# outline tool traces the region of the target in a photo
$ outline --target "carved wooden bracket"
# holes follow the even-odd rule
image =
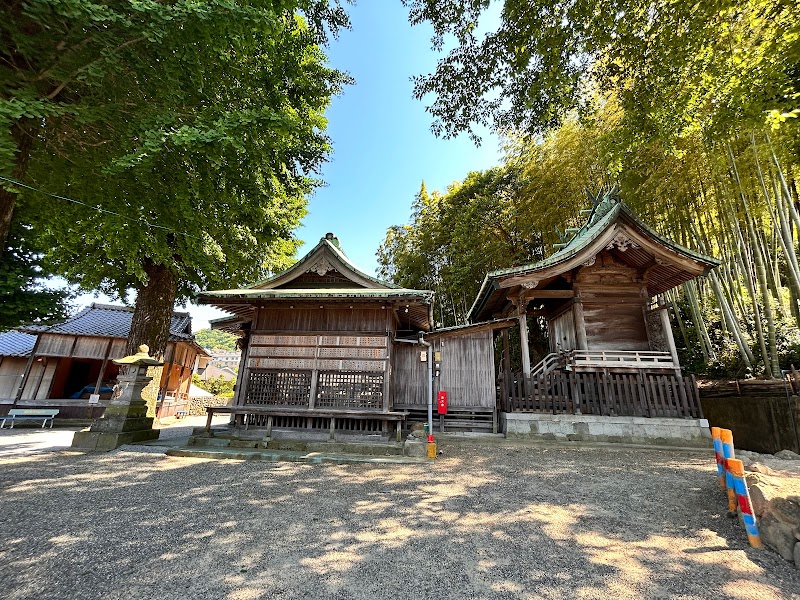
[[[622,232],[618,232],[612,239],[610,243],[606,245],[605,249],[610,250],[615,248],[623,252],[630,248],[635,249],[641,247],[630,238]]]
[[[320,276],[325,276],[328,272],[336,270],[334,266],[324,257],[322,257],[317,260],[305,270],[306,273],[310,272],[314,272]]]

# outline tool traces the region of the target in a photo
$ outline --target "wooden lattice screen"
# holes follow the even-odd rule
[[[383,387],[384,377],[383,373],[326,372],[320,372],[319,376],[315,406],[322,408],[375,409],[381,409],[383,405]]]
[[[311,371],[252,370],[249,375],[246,404],[255,404],[287,406],[308,406],[311,393]]]

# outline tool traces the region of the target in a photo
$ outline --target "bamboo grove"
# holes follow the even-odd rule
[[[671,306],[676,339],[683,348],[682,364],[695,373],[778,378],[781,369],[800,364],[800,265],[798,261],[798,172],[800,168],[800,22],[797,2],[781,0],[719,0],[697,3],[662,0],[600,0],[596,2],[553,3],[543,0],[503,0],[497,27],[482,27],[489,3],[460,3],[453,0],[406,0],[411,22],[432,24],[434,49],[450,34],[456,42],[430,74],[415,78],[415,95],[430,100],[433,129],[448,138],[462,133],[474,136],[474,125],[488,125],[505,135],[505,156],[500,166],[471,174],[442,192],[428,192],[423,185],[414,201],[409,224],[390,227],[378,253],[381,274],[407,286],[433,288],[437,293],[436,320],[444,325],[462,322],[486,271],[542,260],[566,237],[563,232],[582,224],[580,210],[589,207],[588,194],[617,184],[622,199],[658,232],[688,247],[721,258],[721,267],[656,302]]]
[[[618,182],[623,199],[656,230],[686,246],[719,257],[724,263],[710,274],[657,301],[672,306],[676,338],[683,347],[683,363],[694,371],[722,375],[778,377],[792,363],[800,367],[798,231],[797,159],[792,150],[794,141],[781,131],[753,130],[721,142],[705,139],[701,132],[676,140],[670,148],[659,142],[626,147],[624,118],[619,107],[608,101],[591,119],[572,118],[540,139],[520,137],[507,140],[503,165],[481,172],[470,173],[443,192],[428,192],[423,184],[413,203],[410,224],[390,227],[378,255],[382,275],[406,286],[434,289],[437,293],[436,321],[446,326],[462,322],[486,272],[539,260],[551,253],[567,228],[582,225],[580,210],[591,205],[587,193]]]

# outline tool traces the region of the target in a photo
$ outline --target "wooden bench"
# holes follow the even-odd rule
[[[321,409],[267,407],[261,405],[242,405],[232,406],[206,407],[207,417],[205,431],[210,433],[212,420],[214,413],[219,413],[243,416],[245,431],[248,427],[248,415],[263,415],[267,417],[266,438],[271,438],[273,422],[275,417],[291,417],[324,418],[329,419],[330,440],[336,441],[336,419],[370,419],[384,421],[386,425],[391,421],[396,421],[396,438],[398,442],[402,441],[402,424],[408,416],[408,412],[389,412],[362,410]]]
[[[52,428],[54,417],[59,413],[59,409],[41,409],[36,408],[32,409],[10,409],[8,414],[2,417],[2,423],[0,423],[0,429],[4,428],[6,421],[10,419],[11,423],[10,428],[14,428],[14,421],[33,420],[42,420],[42,428],[44,428],[48,420],[50,420],[50,428]]]

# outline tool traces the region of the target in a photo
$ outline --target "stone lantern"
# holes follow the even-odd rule
[[[142,397],[142,391],[153,379],[146,374],[149,367],[162,366],[164,363],[149,356],[149,346],[141,345],[136,354],[112,361],[116,364],[127,368],[122,370],[118,378],[118,386],[102,417],[95,420],[88,431],[77,432],[73,438],[72,447],[79,450],[100,451],[109,451],[125,444],[158,439],[160,431],[152,429],[153,417],[147,417],[147,403]]]

